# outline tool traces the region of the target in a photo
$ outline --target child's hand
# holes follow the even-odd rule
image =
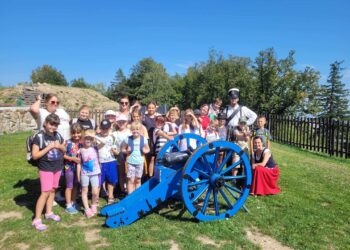
[[[76,163],[76,164],[80,164],[81,162],[80,157],[72,157],[72,161]]]
[[[111,150],[114,155],[119,155],[120,151],[115,147],[116,148],[112,148]]]

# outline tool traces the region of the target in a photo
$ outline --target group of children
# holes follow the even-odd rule
[[[44,230],[48,227],[41,222],[41,216],[46,204],[45,218],[60,222],[60,217],[52,212],[52,205],[54,200],[55,192],[59,185],[59,181],[62,171],[64,172],[66,187],[65,191],[66,211],[71,214],[78,213],[77,198],[80,191],[85,216],[89,218],[97,214],[100,193],[105,192],[108,197],[108,204],[114,203],[115,186],[119,183],[119,192],[130,194],[141,185],[141,179],[145,174],[152,175],[148,169],[150,163],[144,155],[150,155],[154,159],[166,142],[174,138],[176,134],[193,133],[205,137],[207,141],[226,140],[228,131],[225,125],[226,117],[222,112],[208,120],[204,114],[188,109],[184,112],[184,116],[180,120],[180,112],[178,108],[173,108],[165,115],[157,114],[154,118],[154,128],[148,129],[142,124],[145,116],[141,114],[141,109],[133,109],[129,118],[123,114],[116,115],[116,113],[110,110],[105,113],[105,117],[97,127],[89,116],[90,112],[89,107],[85,105],[79,109],[79,117],[72,120],[71,129],[71,139],[65,142],[56,130],[60,122],[59,117],[53,113],[47,116],[44,123],[44,130],[36,135],[33,142],[32,153],[33,159],[38,161],[38,165],[41,185],[41,194],[36,204],[35,216],[31,224],[38,230]],[[257,121],[258,128],[251,133],[244,119],[240,119],[239,125],[234,129],[234,136],[237,144],[247,151],[250,146],[249,141],[251,136],[261,136],[269,148],[270,134],[264,126],[267,120],[263,117],[259,117]],[[181,140],[179,146],[181,150],[185,150],[195,142],[190,141],[190,145],[186,145],[186,140]],[[91,186],[92,199],[90,205],[88,199],[89,185]]]

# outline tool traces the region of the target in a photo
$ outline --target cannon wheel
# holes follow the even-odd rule
[[[172,149],[176,152],[180,152],[179,142],[184,139],[185,139],[188,146],[191,139],[197,140],[196,141],[197,148],[207,142],[204,138],[196,134],[188,133],[184,133],[186,134],[183,134],[175,136],[173,140],[169,141],[166,143],[158,154],[157,156],[157,160],[158,160],[162,159],[165,153]]]
[[[233,143],[225,141],[215,141],[205,144],[197,149],[187,161],[183,171],[181,188],[183,201],[189,212],[196,218],[201,221],[215,220],[229,218],[233,216],[244,204],[249,194],[252,178],[251,168],[248,157],[241,149],[240,147]],[[234,163],[229,163],[233,154],[238,154],[240,160]],[[242,169],[241,173],[234,176],[231,174],[232,170],[237,169],[240,165]],[[219,165],[218,161],[219,159],[223,160]],[[241,184],[237,185],[236,180]]]

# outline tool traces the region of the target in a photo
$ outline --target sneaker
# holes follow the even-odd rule
[[[52,220],[58,222],[61,220],[60,216],[57,215],[52,212],[51,214],[45,214],[45,219],[48,220]]]
[[[91,211],[95,214],[97,214],[97,205],[92,205],[91,207]]]
[[[92,210],[91,209],[87,209],[86,211],[85,209],[85,216],[88,218],[92,218],[90,217],[94,216],[94,214]]]
[[[108,201],[108,205],[113,204],[115,202],[113,198],[109,198]]]
[[[54,199],[53,204],[53,206],[57,206],[58,205],[56,201]]]
[[[37,219],[32,221],[32,225],[35,229],[39,231],[43,231],[47,229],[47,226],[44,224],[42,224],[42,220],[41,219]]]
[[[74,207],[77,211],[81,210],[81,206],[80,205],[76,203],[72,203],[72,207]]]
[[[72,204],[71,206],[66,208],[65,211],[70,214],[74,214],[78,213],[78,211]]]

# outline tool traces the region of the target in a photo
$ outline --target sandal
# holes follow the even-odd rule
[[[48,220],[52,220],[58,222],[61,220],[60,216],[57,215],[53,213],[49,214],[45,214],[45,219]]]
[[[115,202],[113,198],[109,198],[108,201],[107,205],[108,204],[109,205],[114,203]]]
[[[40,219],[36,219],[35,221],[35,218],[32,222],[32,226],[36,228],[35,229],[39,231],[43,231],[47,229],[47,226],[44,224],[42,224],[42,220]]]
[[[85,216],[88,218],[92,218],[90,217],[94,216],[94,214],[92,210],[90,209],[86,209],[85,212]]]

